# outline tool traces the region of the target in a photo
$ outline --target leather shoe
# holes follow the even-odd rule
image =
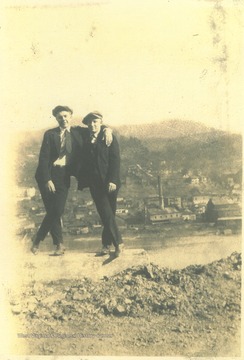
[[[121,252],[120,248],[119,247],[119,246],[115,248],[115,253],[114,254],[115,258],[119,257]]]
[[[39,248],[34,245],[31,247],[31,252],[35,255],[37,255],[39,251]]]
[[[56,250],[54,251],[54,255],[59,256],[64,255],[65,249],[65,248],[63,244],[60,244],[56,246]]]
[[[100,256],[106,255],[110,254],[110,246],[108,245],[104,245],[106,246],[103,246],[101,250],[98,254]]]
[[[122,251],[123,251],[124,245],[125,244],[121,244],[115,247],[115,251],[114,255],[115,257],[119,257],[120,256]]]

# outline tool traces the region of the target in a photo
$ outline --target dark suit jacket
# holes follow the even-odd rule
[[[108,185],[109,181],[117,185],[117,189],[121,186],[120,180],[120,156],[119,145],[117,139],[113,134],[113,140],[110,146],[108,147],[103,139],[103,134],[102,129],[98,136],[96,146],[96,164],[97,170],[104,185]],[[91,149],[90,141],[90,137],[89,133],[85,133],[83,137],[84,142],[82,155],[80,158],[80,167],[77,178],[78,182],[78,189],[81,190],[86,187],[90,186],[92,180],[91,175],[93,172],[91,159],[90,149]]]
[[[58,127],[46,131],[44,134],[43,140],[40,151],[39,157],[39,161],[37,169],[35,175],[37,182],[44,184],[51,180],[51,172],[52,164],[58,159],[60,151],[60,128]],[[78,154],[81,153],[84,142],[83,137],[88,135],[89,132],[87,128],[78,127],[71,127],[70,131],[71,135],[72,145],[72,152],[70,158],[70,163],[67,169],[67,181],[69,186],[69,181],[70,175],[77,175],[77,163]]]

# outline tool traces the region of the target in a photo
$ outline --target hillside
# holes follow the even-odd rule
[[[140,139],[168,138],[176,138],[184,136],[189,136],[190,133],[191,136],[203,133],[208,133],[214,131],[221,132],[215,129],[210,128],[200,123],[192,121],[172,120],[166,120],[160,123],[143,124],[135,125],[126,125],[115,127],[118,132],[122,135],[126,137],[136,137]]]
[[[154,138],[150,137],[142,139],[139,132],[136,137],[132,137],[133,131],[130,136],[125,136],[122,129],[126,127],[118,127],[115,131],[118,136],[121,152],[121,176],[124,178],[129,166],[137,163],[146,168],[156,171],[161,165],[162,161],[166,163],[167,168],[178,171],[182,169],[190,169],[197,173],[201,170],[205,175],[219,182],[221,176],[225,173],[236,173],[241,170],[242,160],[242,139],[241,135],[222,132],[212,129],[205,128],[204,132],[196,132],[204,130],[202,126],[196,128],[195,123],[191,123],[191,131],[188,127],[189,134],[183,136],[164,138],[165,132],[158,132]],[[18,171],[18,183],[24,182],[29,185],[33,183],[33,176],[42,139],[43,131],[37,131],[35,132],[23,133],[19,135],[19,148],[21,155],[21,159],[16,163]],[[163,129],[165,125],[159,124],[154,126],[154,129],[159,128]],[[146,132],[147,125],[141,125],[141,132]],[[180,123],[177,130],[182,128]],[[171,126],[176,125],[172,121]],[[34,154],[31,158],[30,154]]]
[[[153,139],[148,139],[143,142],[147,148],[155,162],[166,161],[173,169],[182,168],[200,169],[206,173],[208,173],[212,170],[220,175],[224,172],[235,172],[239,170],[241,166],[242,154],[242,139],[241,135],[226,133],[211,132],[207,134],[196,134],[195,136],[183,137],[172,139],[164,139],[164,140],[157,138]]]
[[[193,137],[202,136],[202,134],[208,134],[212,133],[217,134],[225,133],[214,128],[210,128],[200,123],[192,121],[172,120],[166,120],[160,123],[136,124],[116,126],[110,126],[114,129],[115,133],[125,137],[136,137],[139,139],[161,139],[178,138],[183,136],[189,136]],[[29,141],[36,140],[40,141],[46,128],[41,130],[31,131],[27,131],[19,132],[18,136],[21,141],[29,139]],[[81,119],[74,118],[72,123],[74,126],[81,125]],[[55,121],[52,126],[55,127]],[[107,124],[108,126],[111,124]]]

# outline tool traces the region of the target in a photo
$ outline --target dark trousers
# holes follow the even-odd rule
[[[46,210],[46,214],[44,218],[36,235],[35,243],[38,244],[45,239],[45,238],[49,231],[53,240],[53,245],[58,245],[63,242],[61,218],[64,212],[66,202],[68,193],[68,188],[66,178],[66,169],[67,168],[63,167],[56,166],[52,168],[52,180],[55,186],[56,192],[51,194],[46,188],[44,184],[38,182],[38,185],[42,198]]]
[[[116,222],[115,216],[117,200],[118,190],[114,191],[115,192],[110,193],[105,189],[103,184],[99,181],[94,181],[90,187],[90,192],[95,204],[103,225],[104,226],[102,234],[102,245],[105,246],[113,244],[115,247],[123,242]]]

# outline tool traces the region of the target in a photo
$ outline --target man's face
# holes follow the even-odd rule
[[[91,133],[99,133],[101,129],[102,121],[101,119],[97,118],[93,119],[88,122],[88,128]]]
[[[72,119],[72,114],[68,111],[63,111],[59,112],[56,116],[56,120],[58,121],[59,126],[63,129],[65,129],[69,127]]]

